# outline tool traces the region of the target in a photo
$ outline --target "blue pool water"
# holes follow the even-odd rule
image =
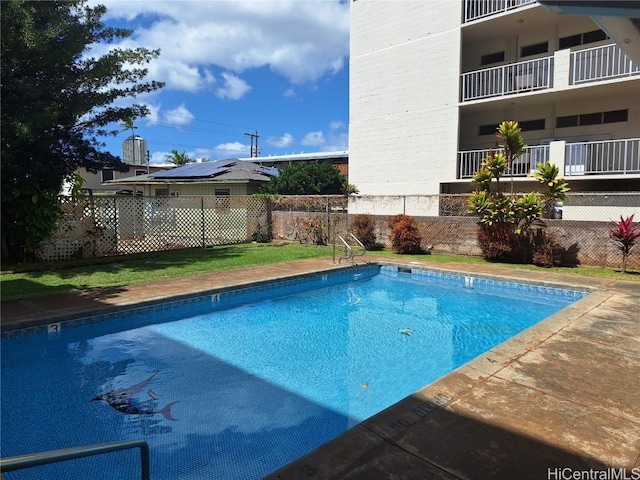
[[[414,270],[408,274],[391,267],[370,266],[232,291],[121,313],[118,318],[95,317],[61,325],[57,334],[16,335],[2,342],[2,381],[1,385],[2,457],[47,450],[128,439],[144,439],[151,445],[152,479],[257,479],[297,458],[510,337],[585,295],[577,292]],[[133,450],[10,473],[7,479],[98,479],[135,478],[139,473],[138,452]],[[127,402],[119,402],[125,413],[112,408],[102,395],[137,385]],[[162,413],[138,414],[139,410]]]

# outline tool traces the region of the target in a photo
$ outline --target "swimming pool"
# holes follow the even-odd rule
[[[2,456],[117,440],[143,438],[151,445],[153,478],[259,478],[302,455],[368,417],[583,296],[585,293],[428,271],[367,266],[217,293],[113,315],[88,318],[64,324],[56,335],[39,334],[5,340],[2,345]],[[19,472],[21,478],[134,478],[139,465],[135,452],[123,452]],[[129,404],[104,395],[138,385]],[[124,411],[129,407],[162,413],[142,415]]]

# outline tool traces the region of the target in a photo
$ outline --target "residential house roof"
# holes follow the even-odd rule
[[[155,184],[178,183],[234,183],[267,182],[273,176],[279,175],[276,168],[265,167],[252,162],[244,161],[237,159],[226,159],[211,162],[193,163],[172,169],[147,175],[141,175],[104,182],[111,184]]]

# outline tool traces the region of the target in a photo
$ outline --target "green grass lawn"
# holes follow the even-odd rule
[[[5,301],[48,295],[57,293],[79,291],[99,287],[114,287],[133,284],[269,264],[274,264],[309,258],[331,257],[333,247],[274,242],[267,244],[254,243],[223,246],[201,249],[176,250],[126,256],[71,260],[44,264],[20,265],[10,269],[6,266],[0,278],[0,300]],[[416,260],[424,262],[482,264],[486,262],[481,258],[456,255],[399,255],[389,251],[377,251],[370,254],[411,261]],[[555,267],[544,271],[608,278],[640,281],[640,275],[634,272],[624,275],[614,269],[598,267],[583,267],[573,268]],[[531,270],[541,269],[531,265],[498,264],[506,267]]]

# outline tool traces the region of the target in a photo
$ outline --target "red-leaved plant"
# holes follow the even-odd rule
[[[621,216],[619,221],[613,221],[612,224],[616,227],[610,233],[611,238],[623,255],[622,268],[622,273],[626,272],[627,261],[631,251],[636,244],[636,239],[640,238],[640,224],[633,222],[634,214],[625,218]]]

